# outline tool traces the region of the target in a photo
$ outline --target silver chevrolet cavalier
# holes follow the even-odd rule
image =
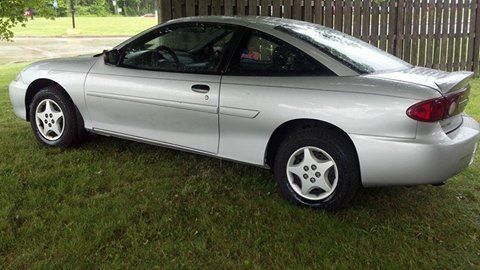
[[[64,147],[79,143],[84,136],[85,131],[178,149],[273,169],[282,194],[291,202],[334,211],[344,206],[354,195],[360,186],[440,184],[469,166],[473,160],[480,132],[478,123],[464,113],[469,97],[471,72],[446,72],[413,66],[362,41],[332,29],[300,21],[262,17],[193,17],[173,20],[142,32],[114,48],[99,55],[41,61],[26,67],[9,86],[9,94],[16,115],[30,122],[37,140],[45,146]]]

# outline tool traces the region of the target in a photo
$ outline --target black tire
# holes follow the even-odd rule
[[[44,88],[35,94],[30,105],[29,112],[31,126],[37,140],[43,145],[50,147],[71,147],[80,142],[83,127],[80,128],[77,114],[77,110],[70,98],[63,90],[53,86],[48,87]],[[36,117],[36,109],[39,104],[46,99],[49,99],[55,102],[59,106],[63,113],[64,128],[61,136],[55,140],[50,140],[44,137],[37,126]]]
[[[279,147],[275,158],[274,169],[275,176],[282,194],[288,201],[298,204],[327,210],[332,212],[337,211],[344,207],[354,196],[361,185],[358,160],[355,150],[349,141],[342,135],[327,128],[323,129],[317,128],[309,128],[300,131],[292,133],[285,138]],[[300,149],[308,146],[312,146],[321,149],[330,155],[337,165],[338,175],[336,187],[330,195],[320,200],[310,200],[299,195],[292,187],[287,178],[287,164],[290,156]]]

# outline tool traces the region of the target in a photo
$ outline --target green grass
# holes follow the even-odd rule
[[[291,205],[280,197],[271,171],[113,138],[99,137],[91,139],[78,148],[66,150],[43,148],[36,142],[28,124],[14,117],[8,98],[7,85],[23,65],[0,66],[0,123],[0,268],[140,268],[280,268],[285,269],[300,268],[385,269],[447,268],[476,269],[480,267],[480,156],[475,164],[442,187],[427,186],[365,189],[361,190],[348,209],[336,214]],[[468,111],[480,121],[480,80],[475,83]]]
[[[76,17],[76,28],[72,30],[72,22],[70,17],[62,17],[51,20],[43,18],[36,18],[33,20],[29,20],[25,27],[17,26],[13,29],[14,34],[16,37],[27,36],[130,36],[138,33],[148,28],[157,24],[157,20],[154,18],[132,17]]]

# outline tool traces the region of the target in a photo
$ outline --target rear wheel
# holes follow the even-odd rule
[[[68,96],[62,91],[54,87],[46,87],[38,92],[34,97],[30,106],[30,122],[35,135],[38,141],[44,145],[54,147],[67,147],[79,142],[80,136],[79,132],[75,106]]]
[[[310,128],[291,134],[280,145],[275,159],[274,172],[281,191],[285,198],[292,202],[331,211],[339,210],[347,204],[354,196],[360,186],[359,168],[355,151],[347,139],[333,131],[314,128]]]

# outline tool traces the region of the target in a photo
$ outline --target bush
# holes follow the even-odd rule
[[[104,5],[90,5],[88,6],[76,6],[75,9],[75,14],[80,15],[87,16],[91,15],[100,16],[107,16],[112,15],[112,14],[108,8]]]

